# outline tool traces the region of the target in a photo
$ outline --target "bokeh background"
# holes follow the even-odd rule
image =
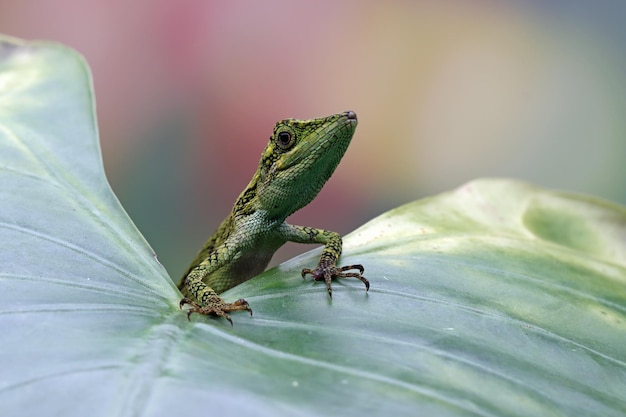
[[[317,200],[290,219],[292,223],[319,226],[345,234],[372,217],[405,202],[445,191],[478,177],[503,176],[527,180],[547,187],[587,193],[626,205],[626,4],[623,0],[413,1],[350,1],[66,0],[44,1],[2,0],[0,4],[0,32],[13,36],[56,41],[73,47],[85,56],[93,72],[104,165],[114,191],[175,280],[202,244],[217,226],[252,175],[275,122],[285,117],[310,118],[351,109],[358,113],[359,127],[344,160]],[[307,248],[291,246],[279,253],[278,261]]]

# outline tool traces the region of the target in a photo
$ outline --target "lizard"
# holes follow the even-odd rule
[[[333,278],[354,277],[364,283],[367,292],[370,283],[363,275],[364,269],[362,265],[353,265],[338,267],[336,263],[342,252],[342,237],[336,232],[316,228],[287,224],[286,218],[312,201],[335,170],[350,143],[358,123],[356,113],[352,111],[309,120],[285,119],[276,123],[269,141],[262,153],[258,167],[250,182],[237,199],[231,212],[203,246],[180,280],[178,286],[183,296],[178,306],[190,305],[187,311],[188,320],[193,313],[223,317],[232,324],[229,312],[247,310],[252,316],[252,311],[246,299],[240,299],[231,303],[225,302],[219,294],[263,272],[277,249],[287,242],[321,244],[325,245],[318,263],[314,269],[303,269],[301,273],[303,279],[310,274],[315,281],[325,281],[328,296],[332,298],[331,282]]]

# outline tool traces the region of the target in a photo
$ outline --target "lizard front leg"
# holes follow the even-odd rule
[[[234,311],[247,310],[252,316],[252,311],[248,303],[245,299],[240,299],[232,303],[227,303],[210,287],[205,284],[202,280],[205,275],[201,269],[197,268],[190,272],[184,281],[188,291],[200,302],[198,303],[187,297],[182,298],[178,305],[181,309],[186,303],[192,307],[186,312],[189,320],[192,313],[196,313],[206,315],[214,315],[222,317],[229,321],[232,326],[233,322],[228,313]]]
[[[204,279],[217,271],[221,267],[231,260],[235,255],[233,249],[226,244],[222,244],[216,248],[201,262],[192,269],[183,280],[181,284],[181,290],[193,296],[197,302],[185,296],[178,304],[181,309],[186,303],[192,307],[187,311],[188,320],[191,314],[196,313],[206,315],[216,315],[224,318],[233,324],[228,312],[246,310],[252,315],[252,311],[248,303],[245,299],[240,299],[232,303],[227,303],[219,296],[215,290],[204,282]]]
[[[342,241],[341,237],[338,233],[330,231],[302,226],[297,226],[284,223],[281,227],[282,235],[290,241],[298,243],[311,243],[324,244],[323,251],[317,266],[315,269],[303,269],[301,273],[304,279],[307,274],[311,274],[313,279],[317,281],[325,281],[329,296],[332,298],[332,288],[331,283],[333,278],[345,278],[352,277],[360,280],[365,286],[367,292],[369,289],[369,282],[363,275],[364,269],[362,265],[358,264],[340,267],[336,266],[337,261],[341,254],[342,250]],[[358,272],[346,272],[352,270],[358,270]]]

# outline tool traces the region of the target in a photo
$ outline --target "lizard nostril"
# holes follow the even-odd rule
[[[346,115],[348,119],[352,120],[356,120],[357,118],[356,113],[353,111],[346,111],[344,114]]]

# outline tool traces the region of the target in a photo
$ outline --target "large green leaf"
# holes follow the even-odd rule
[[[193,315],[191,323],[177,307],[180,295],[151,250],[122,209],[106,182],[100,157],[88,69],[80,57],[64,47],[46,43],[29,43],[3,38],[0,49],[0,415],[48,416],[197,415],[333,415],[624,416],[626,412],[626,209],[591,198],[547,191],[517,181],[479,180],[443,195],[406,205],[380,216],[345,238],[343,264],[363,263],[372,288],[367,294],[358,280],[335,282],[332,301],[321,284],[299,279],[300,268],[314,266],[319,250],[305,254],[223,294],[227,299],[248,298],[255,315],[233,314],[234,327],[223,320]]]

